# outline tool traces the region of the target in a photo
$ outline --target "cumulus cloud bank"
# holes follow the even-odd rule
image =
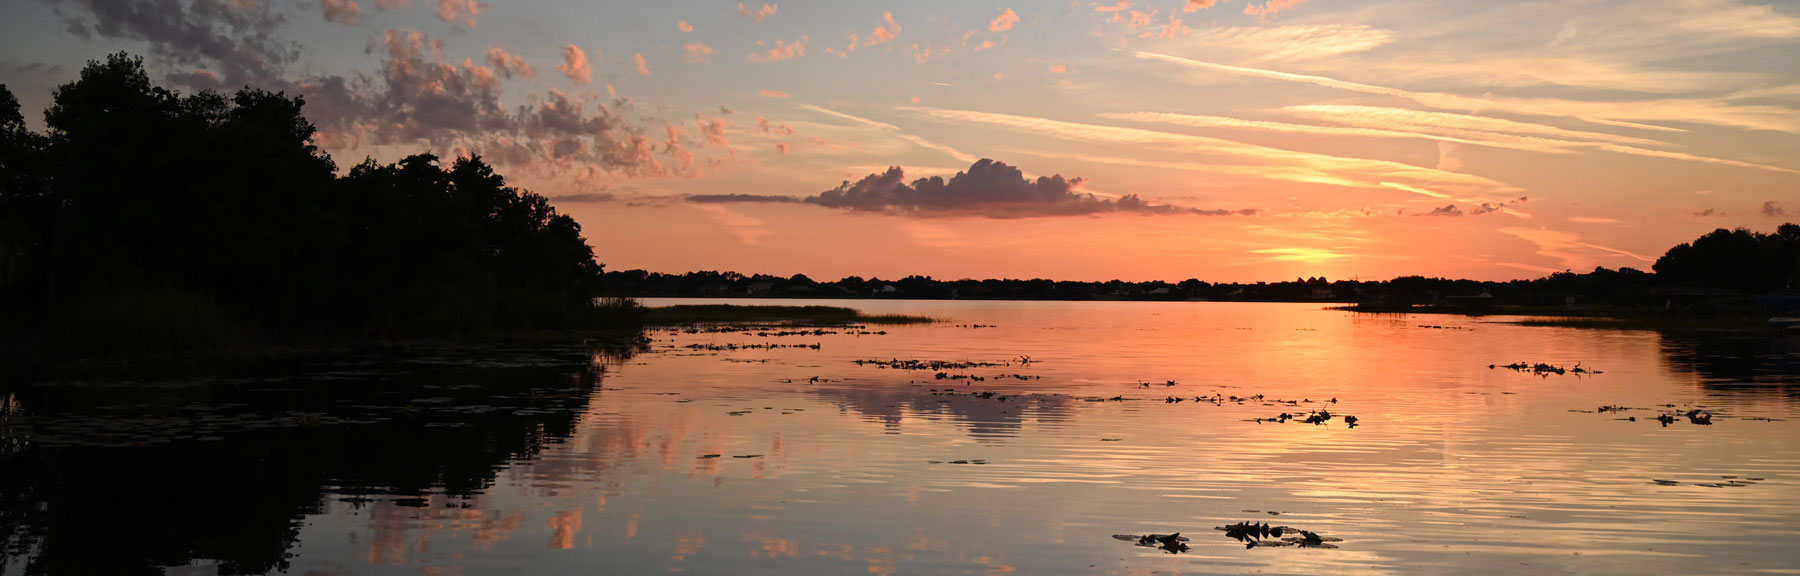
[[[827,207],[921,217],[978,216],[1001,219],[1117,213],[1172,215],[1254,215],[1255,209],[1201,209],[1151,203],[1134,194],[1114,199],[1105,199],[1078,190],[1084,179],[1056,175],[1027,179],[1020,169],[992,159],[982,159],[948,179],[938,176],[907,181],[903,169],[897,166],[806,198],[739,194],[688,196],[688,201],[703,203],[751,202],[774,203],[802,202]]]

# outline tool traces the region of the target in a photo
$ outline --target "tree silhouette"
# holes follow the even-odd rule
[[[77,79],[56,89],[45,115],[48,132],[40,137],[26,129],[13,94],[0,88],[0,295],[13,339],[69,349],[209,346],[227,343],[486,333],[524,329],[592,327],[602,269],[573,219],[558,213],[543,196],[513,188],[479,157],[461,158],[445,169],[435,156],[422,153],[385,166],[368,160],[338,177],[336,163],[313,144],[316,127],[303,116],[303,99],[246,87],[227,97],[208,91],[185,96],[152,84],[139,58],[120,53],[88,64]]]

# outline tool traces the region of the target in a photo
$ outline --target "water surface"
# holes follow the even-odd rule
[[[883,574],[1800,573],[1800,347],[1789,337],[1525,327],[1447,315],[1357,315],[1304,304],[853,301],[866,312],[931,315],[946,323],[793,333],[654,330],[649,349],[628,356],[579,346],[454,348],[401,359],[371,358],[305,367],[293,374],[30,385],[8,393],[0,446],[0,532],[9,535],[0,573],[126,573],[461,574],[516,573]],[[1249,520],[1337,537],[1336,548],[1246,547],[1213,528]],[[1115,539],[1113,535],[1179,532],[1191,538],[1180,554]],[[918,371],[885,367],[895,359],[985,364]],[[1585,371],[1541,375],[1492,367],[1521,361]],[[1324,425],[1266,420],[1331,411]],[[1713,416],[1708,426],[1684,417],[1694,409]]]

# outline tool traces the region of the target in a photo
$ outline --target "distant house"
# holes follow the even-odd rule
[[[724,283],[714,283],[701,286],[698,293],[707,296],[722,296],[728,294],[731,289],[731,285]]]
[[[1168,297],[1171,293],[1171,289],[1166,286],[1162,286],[1146,291],[1144,296],[1153,297]]]
[[[1336,294],[1334,289],[1327,287],[1313,287],[1309,293],[1309,298],[1313,300],[1329,300],[1334,298]]]
[[[774,283],[765,281],[753,283],[747,286],[746,293],[751,296],[765,296],[772,292],[774,287]]]
[[[1494,297],[1488,289],[1482,289],[1478,293],[1470,294],[1453,294],[1444,298],[1451,303],[1459,305],[1465,312],[1480,313],[1489,311],[1492,307]]]
[[[791,295],[802,297],[808,297],[815,293],[815,288],[810,285],[792,285],[786,291]]]
[[[873,290],[872,295],[877,296],[896,296],[900,295],[904,292],[897,287],[890,284],[885,284]]]

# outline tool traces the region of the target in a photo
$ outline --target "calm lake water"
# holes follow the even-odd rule
[[[654,330],[649,348],[628,354],[570,346],[462,348],[305,366],[295,374],[41,384],[0,392],[0,574],[644,574],[672,572],[703,574],[1800,574],[1800,336],[1687,335],[1518,326],[1455,316],[1350,314],[1306,304],[850,301],[865,312],[931,315],[944,323],[793,334]],[[1247,547],[1214,527],[1250,521],[1314,532],[1334,547]],[[1191,539],[1179,554],[1113,536],[1178,532]],[[1598,372],[1536,375],[1502,367],[1523,360]],[[895,359],[992,365],[913,370],[886,366]],[[1322,411],[1333,414],[1324,424],[1257,421]],[[1694,424],[1690,410],[1712,414],[1710,425]]]

